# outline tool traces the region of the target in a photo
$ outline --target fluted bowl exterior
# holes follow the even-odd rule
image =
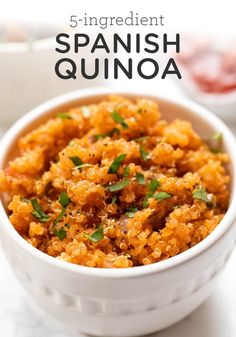
[[[135,336],[150,333],[170,326],[188,315],[205,300],[211,291],[230,255],[235,243],[235,178],[236,167],[233,155],[235,148],[235,140],[228,128],[217,118],[204,109],[189,101],[180,101],[135,91],[104,88],[106,89],[93,89],[75,92],[55,99],[46,103],[32,111],[16,123],[5,136],[0,145],[2,152],[0,160],[0,168],[4,167],[11,156],[16,141],[20,135],[61,109],[84,102],[97,101],[113,91],[132,98],[140,96],[149,97],[158,101],[165,118],[171,119],[177,116],[190,120],[201,135],[211,131],[221,131],[224,135],[224,147],[232,159],[229,167],[232,178],[230,207],[220,224],[206,239],[191,249],[168,260],[159,262],[151,265],[124,269],[104,269],[79,266],[64,262],[44,254],[27,243],[15,230],[10,223],[4,207],[4,201],[0,206],[0,234],[3,250],[14,272],[25,289],[40,307],[73,329],[94,335],[105,336]]]

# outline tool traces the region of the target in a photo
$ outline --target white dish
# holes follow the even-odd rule
[[[57,95],[83,88],[100,84],[103,80],[101,76],[93,80],[87,80],[81,77],[77,79],[63,80],[58,77],[54,70],[56,62],[61,58],[66,57],[75,59],[79,57],[71,52],[65,54],[60,54],[55,51],[56,43],[55,38],[48,38],[42,40],[34,41],[31,45],[27,42],[17,43],[0,43],[0,100],[1,104],[0,123],[0,128],[6,128],[35,106]],[[89,55],[87,49],[82,49],[79,56],[81,58],[86,58],[88,69],[93,69],[93,58]],[[91,37],[95,34],[91,31]],[[99,52],[96,56],[97,58],[100,54]]]
[[[218,116],[223,120],[227,122],[233,121],[234,123],[236,120],[236,90],[226,93],[222,93],[218,94],[216,93],[206,93],[200,90],[196,84],[189,78],[189,74],[183,70],[182,71],[183,79],[181,80],[181,84],[184,91],[189,97],[205,107]]]
[[[192,78],[190,73],[188,70],[187,65],[183,65],[180,61],[180,67],[182,75],[182,79],[178,81],[185,93],[192,99],[204,106],[212,112],[217,115],[223,120],[227,122],[236,121],[236,90],[228,91],[221,93],[210,93],[204,92]],[[183,35],[182,48],[183,55],[179,56],[188,55],[194,54],[194,50],[200,48],[209,48],[209,50],[222,53],[227,51],[229,52],[235,50],[235,45],[236,37],[233,33],[226,36],[223,33],[219,34],[211,34],[207,33],[203,36],[199,37],[197,33],[190,34]],[[213,61],[207,65],[211,68],[214,68],[214,63]]]
[[[91,89],[78,91],[56,98],[36,108],[17,122],[6,134],[0,144],[1,151],[0,168],[3,168],[14,153],[16,141],[22,133],[31,129],[56,112],[81,103],[98,101],[109,93],[118,93],[133,98],[140,96],[149,97],[158,101],[163,115],[169,120],[177,116],[192,121],[195,128],[203,137],[213,132],[222,132],[224,136],[224,146],[231,158],[231,165],[230,169],[232,177],[230,206],[222,221],[208,237],[192,248],[170,259],[150,265],[125,269],[98,269],[75,265],[61,261],[49,256],[34,248],[23,239],[15,230],[9,220],[2,203],[0,205],[0,236],[5,254],[11,266],[22,285],[40,307],[73,329],[94,335],[105,336],[131,336],[147,334],[167,327],[184,318],[202,303],[210,293],[231,253],[235,242],[236,174],[235,139],[229,129],[216,117],[205,109],[190,101],[182,99],[178,101],[135,90],[115,89]]]

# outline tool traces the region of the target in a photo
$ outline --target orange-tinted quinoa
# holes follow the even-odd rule
[[[11,161],[5,171],[0,173],[0,190],[9,194],[10,200],[8,207],[10,221],[17,231],[33,246],[50,255],[66,261],[91,267],[113,268],[129,267],[150,264],[170,257],[185,251],[205,238],[219,223],[227,209],[229,197],[229,185],[230,178],[225,166],[229,159],[227,153],[219,152],[215,145],[213,150],[193,129],[189,121],[175,120],[169,123],[161,119],[157,103],[146,99],[140,99],[134,102],[122,97],[112,96],[96,105],[80,106],[59,114],[19,140],[20,156]],[[215,144],[220,142],[220,134],[213,136]]]

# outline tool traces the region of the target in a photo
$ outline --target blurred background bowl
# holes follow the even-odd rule
[[[56,44],[55,35],[66,30],[59,26],[48,32],[49,37],[45,38],[46,33],[43,34],[44,38],[33,38],[23,34],[19,35],[19,29],[17,29],[15,37],[10,36],[8,40],[1,39],[0,33],[0,72],[1,76],[0,81],[0,100],[1,104],[0,123],[0,128],[5,129],[17,119],[35,106],[52,97],[71,91],[78,89],[97,85],[103,82],[100,76],[93,80],[87,80],[83,78],[78,74],[77,79],[64,80],[59,78],[54,71],[55,65],[58,60],[63,57],[68,57],[75,60],[83,57],[86,58],[86,69],[91,69],[93,73],[94,65],[94,58],[88,56],[89,48],[81,48],[79,56],[70,52],[66,54],[60,54],[55,51]],[[91,31],[90,35],[91,41],[95,35],[95,31]],[[98,52],[95,57],[99,57],[100,53]]]
[[[182,48],[180,54],[176,55],[181,68],[182,78],[178,83],[185,94],[197,102],[203,105],[217,115],[226,122],[236,122],[236,46],[236,36],[228,34],[227,36],[220,34],[204,34],[192,33],[182,35]]]

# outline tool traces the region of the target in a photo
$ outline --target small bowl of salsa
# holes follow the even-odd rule
[[[182,52],[177,56],[181,67],[183,78],[181,82],[185,91],[194,99],[207,107],[223,119],[230,120],[234,119],[236,108],[236,46],[235,48],[236,37],[232,37],[227,39],[215,38],[212,36],[207,36],[204,38],[199,38],[196,36],[187,36],[183,40]]]

